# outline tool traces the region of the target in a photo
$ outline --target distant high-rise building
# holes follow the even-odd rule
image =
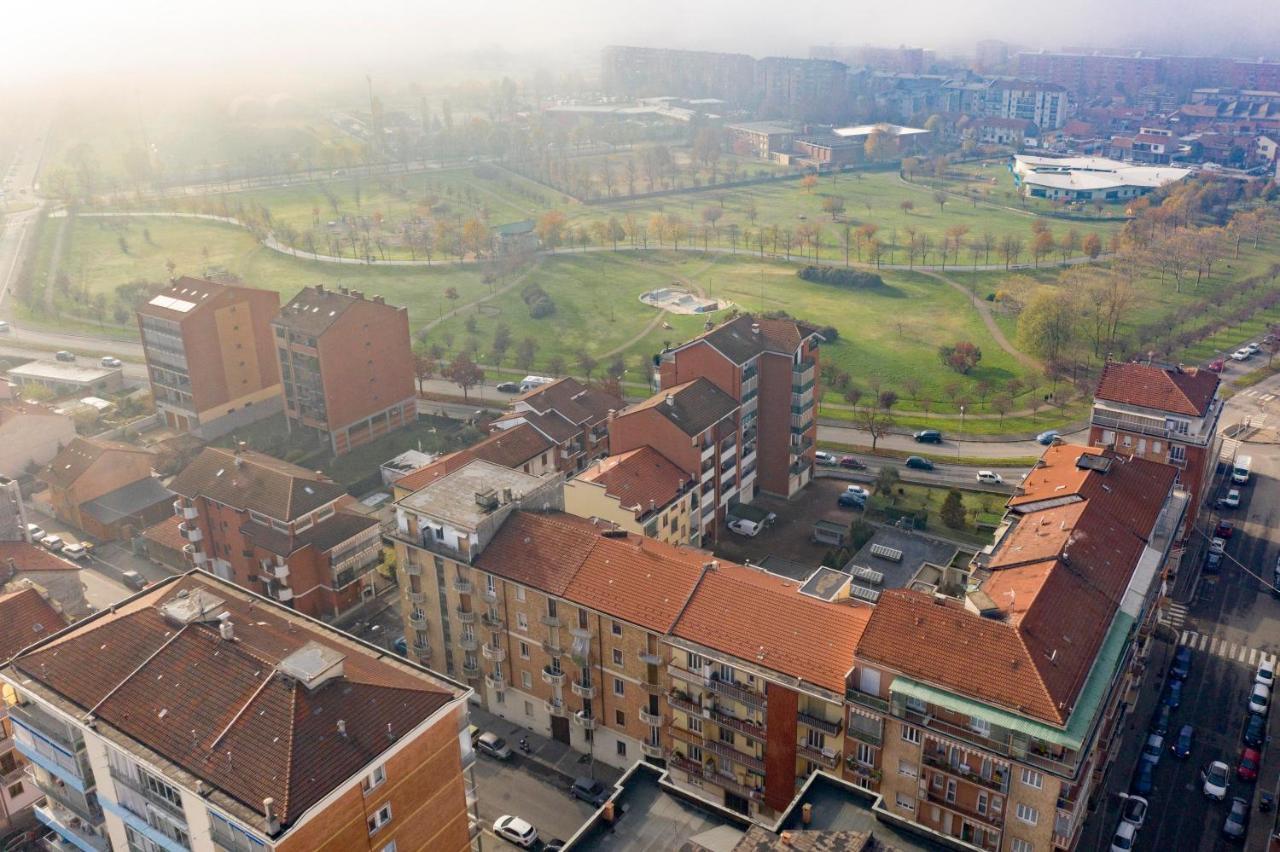
[[[725,53],[614,45],[604,48],[602,55],[602,82],[604,91],[610,95],[632,97],[659,96],[719,98],[741,106],[751,101],[754,89],[755,59],[745,54]]]

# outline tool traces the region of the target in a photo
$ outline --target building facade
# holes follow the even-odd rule
[[[278,292],[184,277],[139,308],[137,318],[155,404],[167,427],[209,440],[281,411],[281,384],[269,323],[280,307]]]
[[[198,571],[165,581],[24,651],[0,671],[0,678],[17,699],[11,711],[17,748],[33,765],[33,782],[44,797],[35,814],[66,847],[91,850],[310,852],[314,850],[467,850],[473,843],[468,811],[475,798],[465,772],[474,759],[467,730],[466,689],[262,598]],[[102,655],[99,648],[119,642],[117,653]]]
[[[59,452],[41,473],[41,477],[49,486],[50,504],[57,518],[81,531],[92,525],[85,508],[93,501],[137,483],[150,481],[156,456],[152,451],[134,445],[94,438],[77,437]]]
[[[610,454],[608,423],[610,413],[622,409],[625,404],[623,400],[600,387],[583,385],[569,376],[530,390],[512,402],[508,410],[493,422],[492,429],[513,432],[518,426],[530,426],[556,447],[554,458],[555,469],[571,475]]]
[[[697,482],[651,446],[644,446],[598,461],[565,484],[565,510],[574,515],[608,521],[622,529],[672,544],[699,546],[701,541]]]
[[[381,295],[366,299],[361,291],[342,288],[336,291],[317,285],[303,289],[280,311],[271,324],[284,387],[285,409],[291,428],[314,429],[328,441],[334,454],[341,454],[416,421],[417,415],[412,350],[406,309],[387,305]]]
[[[389,582],[376,570],[382,562],[381,526],[377,519],[348,510],[353,501],[341,486],[314,472],[241,447],[234,450],[207,447],[172,480],[173,512],[180,520],[179,532],[187,543],[184,549],[192,565],[313,617],[333,619],[375,594]]]

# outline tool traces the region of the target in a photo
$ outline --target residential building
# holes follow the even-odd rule
[[[739,156],[752,157],[766,160],[775,159],[778,154],[788,153],[799,131],[796,127],[788,123],[773,121],[752,121],[725,125],[725,131],[728,149]]]
[[[137,500],[131,499],[127,502],[145,513],[149,504],[143,505],[148,495],[153,496],[164,488],[151,475],[156,456],[152,451],[135,445],[95,438],[77,437],[52,459],[48,466],[39,475],[49,486],[49,502],[54,513],[59,520],[76,528],[87,531],[100,524],[88,509],[95,500],[109,499],[123,489],[133,488],[138,491]]]
[[[56,632],[67,624],[63,615],[34,587],[12,592],[0,592],[0,661],[7,661],[23,649]],[[15,745],[14,728],[8,717],[8,701],[0,701],[0,835],[31,825],[36,820],[32,808],[44,795],[28,776],[28,762]]]
[[[1108,95],[1135,95],[1142,89],[1157,84],[1162,74],[1162,61],[1159,57],[1140,55],[1119,55],[1099,53],[1056,53],[1040,51],[1036,52],[1019,52],[1013,60],[1019,78],[1056,84],[1079,96]]]
[[[746,481],[752,479],[751,451],[758,449],[758,490],[790,498],[811,480],[816,436],[816,401],[821,394],[817,384],[820,336],[814,327],[792,320],[774,320],[743,315],[707,330],[704,334],[661,354],[658,375],[660,386],[668,389],[703,376],[740,404],[744,451],[742,492],[749,494]],[[743,496],[740,502],[749,502],[750,496]]]
[[[976,141],[986,144],[1004,145],[1020,149],[1029,142],[1034,145],[1040,136],[1040,129],[1033,122],[1023,119],[995,117],[979,119],[972,124]]]
[[[393,483],[393,494],[400,499],[451,473],[464,467],[473,461],[479,460],[537,477],[555,474],[561,454],[556,446],[541,432],[526,422],[495,432],[470,447],[447,454],[403,476]]]
[[[1118,452],[1170,464],[1177,470],[1176,481],[1192,498],[1185,522],[1184,535],[1191,535],[1200,508],[1209,498],[1221,446],[1218,426],[1224,404],[1219,395],[1220,378],[1210,370],[1181,366],[1170,367],[1147,363],[1124,363],[1107,361],[1095,392],[1089,436],[1089,445],[1110,448]]]
[[[6,476],[0,475],[0,542],[30,542],[31,538],[27,528],[28,518],[19,482]]]
[[[737,105],[746,105],[753,99],[755,60],[748,55],[740,54],[627,46],[606,46],[602,52],[602,82],[605,93],[612,96],[642,97],[663,96],[694,98],[719,98]]]
[[[6,375],[10,383],[18,388],[20,394],[23,387],[32,386],[44,388],[57,397],[76,395],[105,395],[120,390],[123,386],[123,369],[118,367],[114,368],[57,361],[34,360],[7,370]]]
[[[508,411],[492,423],[492,429],[509,431],[522,424],[529,424],[557,448],[554,460],[555,469],[570,474],[580,471],[593,462],[610,454],[607,420],[611,412],[622,409],[625,404],[623,400],[600,387],[583,385],[571,377],[566,377],[530,390],[513,401]],[[533,448],[532,438],[521,438],[521,445]],[[518,466],[507,461],[489,459],[505,466]]]
[[[10,711],[17,749],[33,764],[34,782],[45,798],[35,815],[60,838],[55,848],[90,850],[262,850],[268,852],[365,849],[462,851],[471,848],[469,766],[473,761],[464,687],[202,571],[168,579],[21,652],[0,670],[0,682],[17,697]]]
[[[565,484],[565,510],[571,514],[610,522],[624,530],[674,544],[685,544],[697,547],[701,542],[696,481],[651,446],[642,446],[596,462]]]
[[[609,423],[610,445],[615,453],[620,454],[646,446],[651,447],[677,467],[685,477],[696,482],[696,500],[700,507],[695,516],[694,526],[701,542],[705,543],[714,537],[717,522],[725,517],[728,506],[741,502],[749,504],[755,492],[758,453],[755,432],[745,433],[741,421],[741,405],[708,379],[698,378],[661,391],[645,401],[631,406],[618,413]]]
[[[234,449],[207,447],[169,483],[178,499],[172,501],[172,511],[181,521],[179,531],[189,544],[184,549],[194,566],[317,618],[334,619],[375,594],[389,582],[376,570],[382,561],[381,526],[377,519],[349,510],[354,501],[341,486],[320,474],[240,446]]]
[[[415,381],[407,309],[388,305],[380,295],[366,299],[361,291],[317,286],[303,288],[271,322],[284,386],[285,409],[291,428],[313,429],[322,435],[337,455],[417,421]]]
[[[7,592],[12,592],[35,588],[57,609],[69,619],[80,619],[92,611],[86,598],[81,566],[42,547],[22,541],[2,541],[0,545],[0,588]]]
[[[26,474],[34,466],[45,466],[59,451],[76,437],[75,421],[72,417],[55,411],[52,406],[20,400],[18,392],[6,382],[0,382],[0,475],[15,478]]]
[[[1189,497],[1176,489],[1171,466],[1096,448],[1059,444],[1048,448],[1014,495],[994,543],[978,555],[958,596],[905,588],[881,593],[857,647],[857,665],[849,680],[845,763],[850,777],[879,792],[884,810],[976,849],[1075,849],[1083,826],[1134,706],[1151,646],[1159,599],[1167,592],[1162,571],[1171,554]]]
[[[275,291],[182,276],[138,309],[137,318],[155,404],[167,427],[209,440],[282,411],[280,375],[268,324],[279,308],[280,298]]]
[[[830,59],[778,57],[768,57],[757,60],[754,69],[756,95],[763,115],[777,115],[807,119],[823,115],[825,105],[843,102],[848,91],[848,68],[844,63]]]
[[[1187,169],[1164,166],[1141,166],[1100,157],[1046,157],[1017,154],[1013,156],[1010,168],[1014,178],[1015,187],[1026,196],[1056,200],[1088,202],[1123,202],[1148,193],[1161,186],[1181,180],[1191,172]]]
[[[985,117],[1026,120],[1045,130],[1053,130],[1061,127],[1066,123],[1068,115],[1068,96],[1065,87],[1054,83],[1041,83],[1012,79],[997,79],[987,91],[981,115]]]
[[[488,590],[472,582],[468,568],[497,532],[505,518],[522,505],[541,510],[563,509],[563,491],[560,476],[538,477],[480,460],[471,460],[458,468],[434,477],[397,501],[393,539],[402,578],[399,588],[409,650],[422,663],[479,685],[481,676],[477,613],[486,608]]]

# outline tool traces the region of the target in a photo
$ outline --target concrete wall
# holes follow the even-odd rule
[[[50,413],[17,415],[0,426],[0,474],[10,477],[17,477],[25,473],[31,464],[43,465],[48,463],[60,449],[76,437],[75,423],[72,417]]]

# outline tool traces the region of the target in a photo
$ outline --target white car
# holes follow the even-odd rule
[[[1250,342],[1243,348],[1251,354],[1258,354],[1261,350],[1261,346],[1256,342]]]
[[[504,815],[494,822],[493,830],[496,835],[523,848],[530,848],[537,840],[538,834],[536,828],[528,822],[518,817],[508,815]]]
[[[27,525],[27,531],[32,542],[35,543],[39,543],[47,534],[42,528],[35,524],[29,523]]]
[[[1158,764],[1163,751],[1164,736],[1156,733],[1150,733],[1139,759],[1148,762],[1154,766]]]
[[[1225,550],[1226,540],[1220,537],[1213,537],[1210,544],[1210,553],[1222,554]]]
[[[103,356],[100,361],[101,365],[108,368],[118,368],[122,366],[122,361],[119,359],[112,356]]]
[[[64,545],[61,550],[62,554],[69,558],[77,561],[85,558],[88,554],[88,550],[82,543],[76,542],[71,542]]]
[[[869,498],[870,494],[869,490],[864,487],[857,485],[850,485],[845,488],[845,493],[854,496],[863,500]]]
[[[1122,817],[1123,821],[1132,825],[1137,830],[1141,828],[1145,822],[1145,815],[1148,809],[1148,801],[1144,797],[1121,793],[1124,802],[1122,809]]]
[[[1235,361],[1246,361],[1254,354],[1247,349],[1242,348],[1242,349],[1237,350],[1230,355],[1230,358]]]
[[[1131,852],[1135,843],[1137,834],[1137,830],[1130,822],[1122,821],[1117,827],[1112,839],[1110,846],[1110,852]]]
[[[62,538],[55,534],[48,534],[40,540],[40,544],[47,549],[54,552],[58,552],[62,549],[64,542]]]
[[[1259,664],[1255,674],[1254,683],[1272,689],[1274,684],[1275,670],[1275,661],[1271,658],[1264,658]]]
[[[1200,773],[1203,780],[1202,792],[1207,797],[1221,802],[1225,799],[1228,789],[1230,770],[1226,763],[1219,761],[1213,761]]]
[[[829,452],[818,449],[815,453],[815,464],[832,466],[838,464],[838,458],[833,454]]]
[[[1270,688],[1259,683],[1254,683],[1252,691],[1248,703],[1248,712],[1264,716],[1268,714],[1270,695]]]
[[[994,484],[1003,484],[1003,477],[999,474],[989,470],[979,470],[976,475],[977,481],[981,483]]]
[[[1226,508],[1237,508],[1240,504],[1240,493],[1239,489],[1230,489],[1225,496],[1219,500],[1219,506]]]

